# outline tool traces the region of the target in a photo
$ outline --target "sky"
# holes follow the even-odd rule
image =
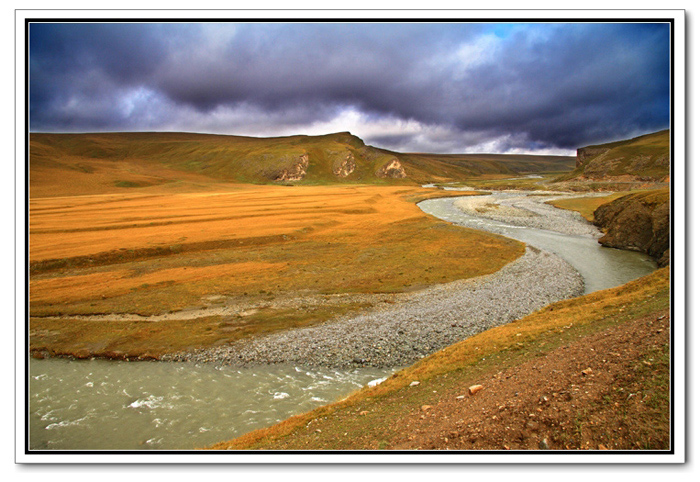
[[[670,28],[664,23],[360,23],[343,22],[325,23],[31,23],[29,33],[29,115],[31,132],[164,131],[196,132],[264,137],[302,134],[317,135],[348,130],[371,145],[404,152],[574,154],[577,147],[631,137],[668,128],[670,96]]]

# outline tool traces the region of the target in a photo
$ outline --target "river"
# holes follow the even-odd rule
[[[107,361],[102,360],[78,361],[58,359],[36,360],[30,360],[29,434],[31,450],[186,450],[209,445],[269,425],[344,397],[353,391],[370,383],[375,383],[391,374],[390,369],[360,368],[346,370],[301,368],[287,365],[250,368],[217,367],[211,364]],[[534,227],[537,216],[518,216],[527,208],[538,209],[543,199],[508,193],[499,193],[489,197],[480,197],[478,209],[500,211],[493,206],[503,203],[504,211],[515,213],[512,221],[479,215],[476,210],[461,209],[454,204],[458,198],[442,198],[420,202],[419,207],[425,212],[452,223],[508,236],[561,256],[583,275],[587,292],[613,287],[649,273],[655,269],[655,262],[643,254],[602,247],[597,243],[594,230],[581,219],[550,225],[560,231],[570,231],[556,226],[577,225],[582,232],[567,233]],[[551,208],[557,213],[552,216],[572,216]]]
[[[423,201],[418,206],[426,213],[457,225],[491,232],[519,240],[537,248],[551,252],[561,257],[576,269],[583,276],[587,293],[617,286],[650,273],[656,269],[656,262],[644,253],[604,247],[597,242],[597,238],[602,235],[597,229],[588,223],[579,214],[555,208],[543,202],[560,196],[543,197],[535,193],[497,192],[490,195],[469,197],[463,200],[478,201],[482,206],[500,205],[527,212],[532,208],[547,215],[546,229],[528,226],[527,224],[536,225],[541,216],[504,216],[500,219],[494,215],[490,218],[473,211],[458,208],[455,203],[459,204],[463,198],[440,198]]]
[[[83,361],[60,359],[30,361],[30,449],[36,450],[185,450],[204,447],[276,423],[289,417],[335,401],[368,384],[380,380],[390,374],[392,370],[367,368],[351,370],[314,369],[280,366],[240,369],[203,364],[93,360]]]

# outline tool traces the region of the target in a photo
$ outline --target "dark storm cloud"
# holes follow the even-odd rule
[[[119,97],[126,88],[147,84],[155,71],[171,49],[183,45],[188,36],[189,26],[111,23],[92,24],[88,23],[32,23],[30,27],[29,46],[30,58],[30,115],[33,126],[54,128],[59,130],[64,127],[76,126],[80,128],[106,128],[112,125],[123,127],[129,124],[113,109]],[[84,114],[73,112],[65,105],[81,101]]]
[[[423,146],[459,150],[490,143],[500,149],[570,148],[668,127],[669,98],[669,26],[654,24],[362,24],[340,23],[314,24],[250,24],[33,24],[30,29],[31,127],[35,130],[64,130],[172,128],[195,131],[200,126],[221,132],[236,133],[236,127],[260,125],[267,134],[285,126],[308,126],[329,121],[351,108],[370,124],[386,126],[387,131],[367,134],[376,143],[394,148]],[[415,124],[426,127],[417,136]],[[406,122],[415,127],[404,132]]]
[[[458,86],[474,96],[470,115],[455,116],[461,128],[499,128],[512,132],[527,132],[531,139],[565,147],[572,147],[612,135],[667,126],[669,88],[668,29],[643,25],[604,25],[552,26],[542,39],[527,39],[529,32],[517,33],[507,40],[498,59],[473,70],[466,81]]]
[[[197,56],[187,52],[173,57],[160,73],[158,86],[175,101],[186,103],[201,109],[209,109],[216,105],[241,101],[252,101],[272,109],[301,102],[341,104],[351,104],[387,113],[414,99],[409,98],[397,103],[399,96],[411,95],[415,89],[433,81],[417,71],[453,30],[456,34],[450,42],[469,39],[485,27],[476,25],[467,25],[457,29],[435,25],[399,24],[309,24],[273,25],[261,29],[259,25],[239,25],[235,36],[214,55]]]

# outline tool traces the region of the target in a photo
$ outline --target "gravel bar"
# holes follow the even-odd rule
[[[466,214],[512,225],[552,231],[567,235],[595,237],[596,239],[602,235],[598,228],[585,220],[579,213],[557,208],[545,202],[556,199],[576,197],[593,197],[584,195],[554,196],[548,197],[519,194],[502,193],[498,195],[492,195],[457,198],[453,205]]]
[[[287,363],[303,366],[346,367],[361,366],[384,367],[399,367],[408,365],[425,356],[489,328],[511,322],[554,302],[583,294],[584,281],[575,269],[556,255],[528,246],[524,255],[493,274],[434,286],[409,295],[399,304],[379,306],[363,314],[337,318],[321,325],[282,332],[258,338],[242,340],[228,345],[173,355],[166,358],[172,361],[189,361],[240,366]]]

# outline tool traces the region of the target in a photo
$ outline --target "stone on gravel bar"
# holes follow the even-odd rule
[[[478,385],[473,385],[468,388],[470,395],[474,395],[475,394],[484,388],[482,385],[480,385],[476,384]]]

